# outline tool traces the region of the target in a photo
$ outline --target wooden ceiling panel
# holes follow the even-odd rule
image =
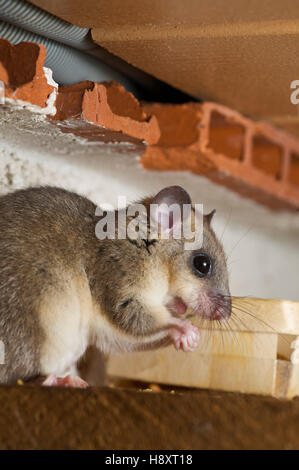
[[[299,3],[295,0],[253,0],[249,2],[242,0],[215,0],[211,2],[207,0],[132,0],[86,0],[83,8],[81,0],[34,0],[33,3],[75,24],[93,28],[92,34],[95,42],[126,61],[198,99],[215,101],[233,108],[249,116],[260,119],[266,119],[284,127],[299,135],[298,107],[290,102],[291,82],[299,78],[298,52],[299,48]]]

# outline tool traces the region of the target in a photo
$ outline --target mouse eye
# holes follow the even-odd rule
[[[198,276],[203,277],[207,276],[211,271],[212,267],[212,261],[210,257],[206,254],[202,253],[197,253],[199,254],[194,255],[192,262],[196,273]]]

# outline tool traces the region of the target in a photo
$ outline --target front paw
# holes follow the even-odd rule
[[[187,321],[180,321],[177,326],[171,329],[169,334],[173,342],[174,346],[177,350],[181,350],[185,352],[191,352],[195,350],[198,346],[200,342],[200,334],[198,328],[193,325]]]

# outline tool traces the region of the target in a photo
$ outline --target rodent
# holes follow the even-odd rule
[[[111,239],[98,240],[94,232],[99,218],[96,214],[96,205],[86,198],[63,189],[49,186],[18,190],[0,197],[0,338],[5,346],[5,363],[0,365],[0,383],[11,383],[19,379],[26,380],[40,376],[48,376],[44,384],[85,386],[85,382],[76,381],[76,364],[83,358],[88,346],[94,346],[105,354],[155,348],[171,343],[178,349],[190,352],[199,344],[199,331],[189,321],[190,312],[212,320],[226,320],[230,315],[231,303],[225,253],[211,226],[212,213],[203,217],[203,245],[199,251],[185,250],[183,240],[157,238],[153,240]],[[188,193],[178,185],[162,189],[156,196],[142,200],[148,211],[151,204],[176,202],[180,204],[190,201]]]

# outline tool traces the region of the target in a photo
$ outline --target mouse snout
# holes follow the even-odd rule
[[[216,290],[210,290],[206,292],[199,294],[198,305],[197,313],[203,318],[213,321],[215,320],[224,322],[228,320],[231,314],[231,298],[229,294],[224,294]]]

